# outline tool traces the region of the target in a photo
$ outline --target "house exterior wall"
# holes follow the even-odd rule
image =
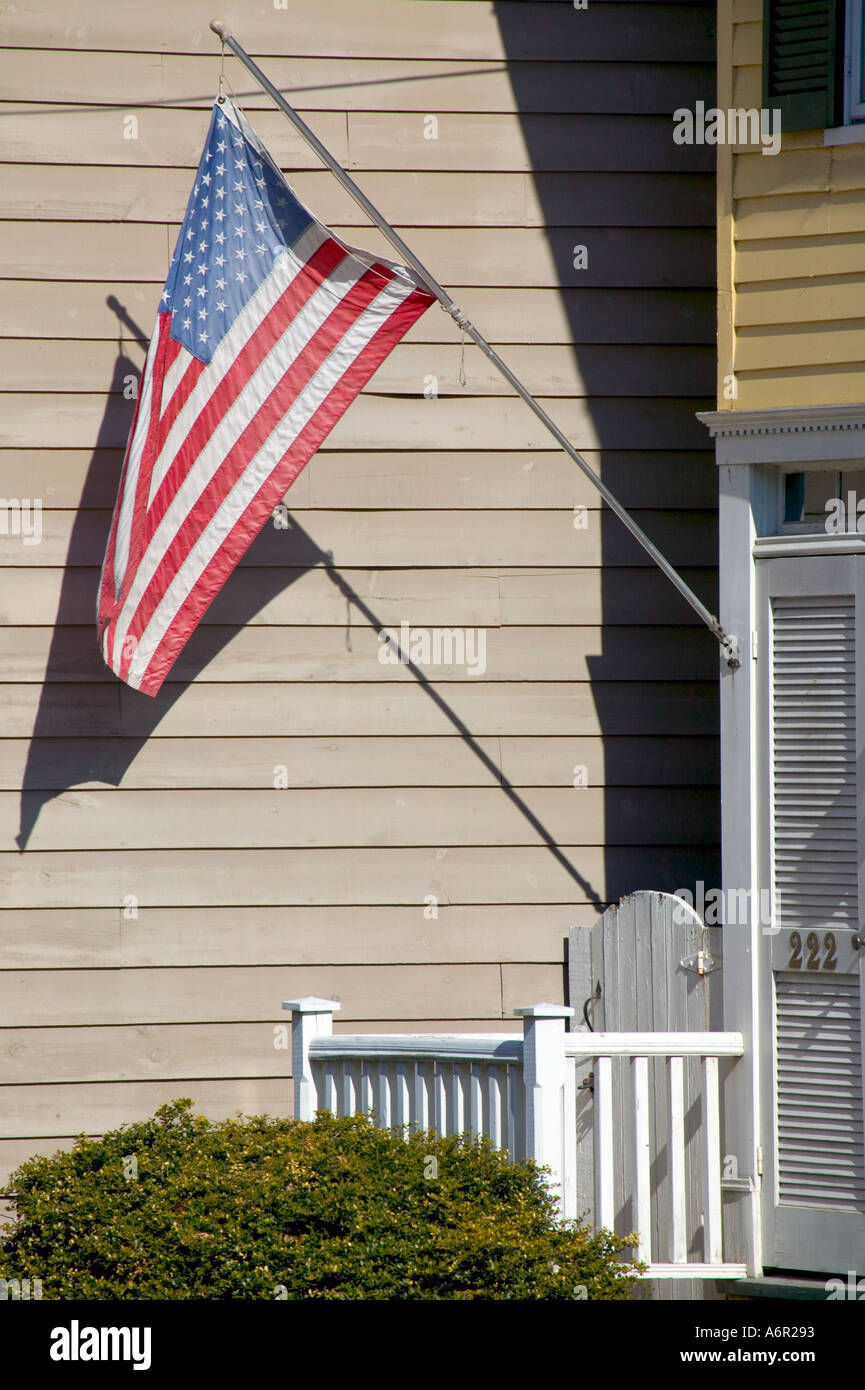
[[[717,872],[716,646],[583,480],[471,346],[461,388],[455,326],[433,307],[384,365],[288,494],[289,529],[268,526],[217,600],[157,701],[127,690],[100,664],[93,622],[96,586],[143,354],[216,90],[219,51],[198,3],[21,2],[3,20],[2,304],[0,498],[42,501],[42,540],[2,535],[0,809],[0,1166],[143,1116],[171,1097],[190,1094],[207,1113],[290,1112],[289,1052],[274,1046],[281,999],[313,994],[342,1000],[337,1030],[515,1029],[514,1005],[563,998],[566,936],[629,888],[673,889]],[[287,9],[230,5],[220,14],[502,353],[709,603],[714,597],[715,464],[694,411],[709,404],[714,374],[712,153],[673,144],[670,111],[712,92],[713,7],[698,3],[593,3],[583,13],[562,0],[292,0]],[[387,249],[232,58],[225,69],[239,102],[315,213],[360,245]],[[486,631],[486,671],[476,676],[456,665],[428,669],[437,700],[403,668],[379,664],[378,627],[402,623]],[[587,246],[588,269],[574,267],[576,245]]]
[[[752,146],[718,147],[719,304],[718,409],[759,409],[859,402],[865,399],[865,369],[862,364],[862,337],[865,324],[865,260],[862,235],[865,230],[865,143],[826,144],[821,130],[782,132],[780,153],[771,156]],[[718,14],[718,106],[721,110],[762,107],[763,0],[720,0]],[[734,375],[737,394],[733,396],[729,375]]]

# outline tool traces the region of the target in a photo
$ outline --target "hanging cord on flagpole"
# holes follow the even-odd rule
[[[353,199],[382,233],[458,326],[482,351],[591,482],[609,506],[711,631],[718,641],[727,664],[733,670],[741,664],[738,637],[726,633],[716,618],[687,584],[573,446],[562,431],[448,294],[332,155],[265,74],[220,21],[212,20],[210,28],[244,65]]]

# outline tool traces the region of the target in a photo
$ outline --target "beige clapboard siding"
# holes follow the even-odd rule
[[[429,172],[408,174],[403,171],[363,174],[363,190],[394,225],[511,227],[571,225],[578,207],[581,226],[629,225],[710,226],[712,219],[712,183],[710,175],[696,175],[685,184],[677,173],[631,174],[624,187],[621,175],[609,172],[551,173]],[[12,219],[139,223],[175,223],[182,218],[194,175],[187,169],[52,165],[7,163],[0,165],[0,217]],[[290,172],[290,182],[298,196],[325,224],[367,229],[368,219],[327,170]]]
[[[10,1167],[39,1149],[39,1140],[48,1140],[44,1151],[53,1152],[63,1139],[70,1140],[87,1130],[96,1135],[150,1118],[158,1107],[182,1096],[193,1098],[200,1113],[213,1120],[229,1119],[239,1111],[246,1114],[266,1113],[278,1118],[292,1117],[292,1088],[288,1078],[250,1078],[244,1079],[143,1081],[123,1083],[72,1083],[64,1085],[23,1086],[13,1091],[14,1111],[3,1128],[11,1140],[11,1155],[17,1155]]]
[[[532,449],[544,447],[550,436],[543,425],[520,399],[501,398],[494,408],[479,409],[472,398],[389,398],[386,411],[377,394],[360,395],[327,436],[331,447],[341,449],[373,449],[404,448],[406,439],[411,438],[419,449],[445,448]],[[711,402],[697,398],[635,398],[624,405],[614,397],[593,397],[590,403],[580,399],[550,399],[548,412],[578,448],[598,449],[604,443],[613,449],[699,448],[701,428],[694,413]],[[132,403],[98,395],[57,391],[53,393],[52,411],[46,411],[43,393],[20,392],[0,422],[0,447],[28,448],[124,446],[131,421]]]
[[[575,515],[571,508],[526,511],[401,511],[399,531],[393,528],[393,512],[308,510],[293,517],[289,531],[267,524],[240,561],[240,566],[300,567],[322,563],[330,550],[336,567],[365,567],[375,564],[402,568],[414,564],[423,568],[477,566],[555,566],[639,565],[645,554],[619,522],[595,510]],[[37,544],[18,534],[1,538],[0,567],[101,565],[111,519],[108,512],[41,511],[42,536]],[[686,530],[680,515],[634,509],[633,514],[656,543],[666,547],[671,563],[697,565],[714,563],[717,542],[716,525],[711,514],[698,510],[689,514]],[[429,403],[429,407],[444,414],[448,402]]]
[[[150,907],[170,907],[177,911],[191,907],[372,905],[421,904],[428,893],[447,903],[477,904],[550,903],[592,903],[600,909],[608,902],[607,879],[620,883],[626,865],[633,880],[652,881],[675,865],[687,883],[699,877],[698,865],[714,864],[706,845],[673,851],[667,846],[562,846],[557,854],[542,846],[507,846],[250,850],[231,856],[216,850],[101,851],[50,851],[26,853],[0,851],[0,868],[5,884],[5,903],[14,910],[37,903],[43,908],[118,907],[132,895],[138,900],[140,916]]]
[[[485,636],[444,628],[436,650],[434,629],[392,629],[404,658],[382,663],[384,643],[375,627],[368,624],[353,629],[350,648],[339,628],[209,628],[195,635],[172,669],[172,679],[207,682],[258,681],[411,682],[418,679],[408,663],[412,660],[425,675],[449,682],[510,682],[528,678],[540,681],[713,678],[718,656],[702,628],[630,627],[573,627],[564,635],[559,627],[520,627],[481,629]],[[0,667],[5,682],[115,682],[116,678],[104,664],[90,629],[69,628],[58,632],[23,627],[0,629]]]
[[[287,1017],[285,1023],[147,1024],[135,1027],[111,1026],[79,1028],[55,1027],[0,1030],[1,1083],[22,1086],[114,1081],[126,1082],[200,1079],[281,1078],[287,1081],[291,1074],[291,1051],[284,1030],[290,1027]],[[335,1021],[343,1031],[352,1026],[336,1017]],[[515,1020],[510,1031],[518,1031],[520,1022]],[[388,1032],[396,1031],[388,1019]],[[448,1020],[447,1031],[456,1031]],[[400,1031],[408,1031],[406,1020]]]
[[[175,909],[147,908],[134,920],[124,916],[124,908],[0,910],[0,943],[5,969],[62,969],[135,967],[341,965],[453,963],[492,963],[556,959],[570,925],[593,926],[598,911],[590,904],[500,904],[493,907],[437,904],[435,918],[423,915],[433,910],[421,900],[407,906],[243,907],[186,908],[181,917]]]
[[[573,226],[550,228],[500,227],[492,237],[486,227],[411,227],[402,229],[416,255],[445,283],[490,286],[554,287],[560,284],[574,288],[631,286],[699,288],[712,286],[712,233],[709,228],[580,227]],[[11,219],[0,221],[0,254],[7,278],[125,281],[136,275],[164,282],[180,227],[146,223],[91,223],[85,238],[75,222],[19,222]],[[344,241],[377,255],[394,257],[391,246],[378,230],[335,226],[333,232]],[[587,264],[578,270],[574,265],[574,247],[587,247]]]
[[[715,789],[644,788],[637,796],[627,788],[561,787],[525,788],[517,801],[502,787],[344,788],[335,796],[330,789],[288,787],[281,790],[223,790],[218,798],[210,791],[67,790],[44,801],[28,842],[28,850],[156,850],[167,842],[177,849],[212,849],[301,848],[521,845],[538,843],[541,838],[525,808],[557,843],[599,844],[605,830],[621,844],[713,843],[717,837]],[[21,797],[4,791],[0,796],[0,848],[13,850],[20,825]]]
[[[269,966],[147,969],[0,972],[0,1003],[6,1027],[87,1026],[184,1022],[288,1022],[280,1002],[285,998],[322,994],[326,987],[342,1005],[341,1019],[380,1020],[399,1012],[405,1018],[501,1017],[506,972],[513,981],[530,974],[532,965],[462,964],[454,965]]]
[[[206,1024],[140,1024],[136,1026],[38,1027],[0,1028],[0,1085],[33,1085],[74,1082],[129,1081],[197,1078],[287,1077],[291,1074],[290,1051],[273,1045],[281,1040],[268,1023],[215,1023]]]
[[[7,738],[0,741],[0,789],[13,791],[22,786],[26,769],[28,791],[64,790],[66,773],[75,772],[70,785],[86,788],[109,785],[140,789],[259,788],[274,785],[278,769],[286,768],[290,787],[488,786],[505,780],[513,786],[572,786],[578,767],[588,787],[670,784],[710,785],[716,780],[717,740],[708,738],[567,738],[554,737],[479,739],[475,743],[495,765],[491,769],[462,738],[262,738],[255,736],[239,739],[211,738],[173,739],[169,750],[158,744],[159,729],[142,747],[134,740],[115,739],[108,750],[95,739],[89,755],[81,740],[52,739],[48,742]]]
[[[618,2],[614,8],[620,24],[613,26],[589,10],[574,19],[573,7],[562,0],[533,0],[533,23],[527,23],[522,0],[425,0],[421,6],[414,0],[366,0],[360,7],[352,0],[296,0],[289,10],[243,8],[236,16],[225,15],[250,54],[282,56],[289,44],[297,56],[395,58],[513,60],[526,59],[621,60],[621,26],[627,26],[633,49],[645,61],[712,61],[714,28],[711,9],[674,4],[662,6]],[[22,0],[7,14],[4,39],[10,47],[182,53],[217,53],[217,42],[200,13],[170,0],[154,0],[146,12],[97,10],[86,0],[72,0],[64,7],[62,28],[37,0]]]
[[[705,147],[677,147],[672,143],[670,117],[609,116],[604,114],[568,115],[529,113],[522,115],[437,113],[437,138],[427,138],[424,113],[354,112],[306,112],[301,105],[300,114],[343,167],[356,171],[413,169],[419,171],[591,171],[600,168],[641,173],[689,169],[707,173],[713,165]],[[207,112],[146,107],[115,109],[84,106],[65,109],[7,102],[2,107],[5,159],[12,163],[139,166],[196,169],[208,123]],[[255,113],[255,127],[279,166],[286,171],[321,168],[317,157],[280,113],[271,109]],[[135,127],[123,126],[130,116],[138,123]],[[124,135],[130,128],[138,131],[133,139]]]
[[[391,507],[486,510],[551,508],[570,503],[597,508],[597,489],[562,451],[429,450],[345,451],[320,449],[290,488],[291,510],[341,508],[381,510]],[[47,506],[59,509],[114,508],[123,456],[123,449],[57,449],[0,449],[0,496],[8,499],[20,494],[22,477],[29,479],[29,490]],[[651,468],[646,468],[643,451],[586,450],[582,455],[591,469],[605,478],[625,506],[652,508],[674,493],[683,509],[714,509],[717,483],[704,451],[651,450]],[[0,608],[7,589],[0,590]]]
[[[534,395],[547,397],[614,396],[682,396],[689,392],[703,397],[711,388],[715,356],[710,348],[646,345],[630,349],[627,355],[616,345],[591,345],[581,351],[578,358],[570,346],[539,345],[511,345],[507,351],[507,363]],[[514,390],[475,344],[466,345],[464,358],[456,345],[405,344],[399,344],[370,379],[365,392],[422,395],[428,390],[443,395],[472,395],[515,396]],[[70,354],[68,342],[25,338],[0,340],[0,391],[38,391],[62,379],[66,390],[123,395],[124,382],[116,380],[117,345],[104,342],[82,343]],[[462,360],[466,384],[458,379]]]
[[[154,700],[121,686],[106,684],[3,684],[4,730],[7,737],[30,737],[37,719],[41,737],[149,737],[157,725],[162,737],[193,737],[205,734],[244,737],[251,731],[268,736],[411,736],[452,734],[455,719],[475,736],[535,736],[540,728],[548,735],[568,736],[681,734],[714,735],[717,731],[716,682],[648,682],[564,683],[523,681],[516,683],[430,682],[438,700],[416,682],[341,684],[337,683],[183,684],[168,682]]]
[[[270,571],[240,568],[202,617],[202,626],[238,623],[253,626],[333,626],[341,629],[363,627],[371,621],[355,604],[361,600],[381,625],[399,626],[402,621],[429,626],[581,626],[595,623],[603,607],[610,621],[685,625],[697,622],[664,577],[652,569],[577,568],[569,572],[533,568],[526,573],[479,569],[359,571],[341,570],[342,578],[358,599],[347,606],[344,593],[321,568],[284,572],[283,585],[275,595]],[[99,577],[97,569],[26,569],[6,569],[0,589],[0,626],[57,627],[59,639],[65,626],[91,626]],[[714,572],[684,567],[684,577],[710,602],[715,602]]]
[[[525,289],[508,285],[496,288],[462,287],[452,281],[447,288],[492,343],[532,342],[549,343],[695,343],[704,345],[711,340],[715,314],[713,290],[617,289]],[[145,344],[152,329],[164,280],[149,283],[62,281],[5,281],[0,299],[0,332],[6,336],[69,339],[106,339],[117,345],[120,337],[140,368],[144,353],[128,339],[137,332]],[[448,314],[429,311],[412,326],[404,341],[459,344],[459,334]],[[138,330],[120,324],[117,305],[124,310]]]
[[[0,873],[0,1000],[17,1000],[0,1045],[11,1078],[0,1164],[83,1129],[91,1133],[145,1116],[173,1095],[192,1094],[209,1114],[290,1109],[292,1088],[271,1047],[281,999],[303,992],[342,997],[337,1029],[519,1029],[515,1005],[563,997],[564,939],[571,924],[590,926],[610,897],[644,884],[710,879],[716,860],[716,654],[682,602],[598,508],[588,485],[468,350],[466,393],[456,383],[460,337],[445,314],[427,313],[292,490],[293,539],[269,527],[201,625],[203,669],[189,687],[173,680],[153,702],[119,685],[94,661],[93,594],[132,406],[117,393],[140,364],[207,117],[218,45],[191,4],[158,0],[147,14],[72,1],[61,15],[26,1],[5,19],[18,48],[6,55],[5,165],[0,190],[6,279],[0,309],[0,374],[8,451],[0,457],[0,497],[40,496],[46,537],[34,548],[0,537],[0,620],[8,629],[0,774],[8,779]],[[705,401],[714,312],[711,278],[711,151],[673,146],[669,112],[705,94],[713,51],[711,6],[607,2],[577,15],[568,0],[533,5],[444,0],[304,0],[299,9],[224,16],[302,108],[492,341],[519,349],[513,364],[714,608],[714,468],[694,413]],[[400,622],[489,628],[487,676],[419,683],[377,665],[375,627]],[[253,118],[317,213],[360,245],[381,245],[262,97],[249,103]],[[288,816],[304,848],[272,846],[274,827]],[[24,763],[26,854],[15,844]],[[553,854],[532,818],[549,823],[566,848]],[[589,245],[590,271],[572,270],[574,243]],[[302,791],[272,789],[276,761]],[[426,374],[439,376],[440,401],[420,399]],[[588,531],[573,530],[573,506],[590,505]],[[88,824],[93,848],[61,850]],[[324,550],[334,550],[338,588],[321,567]],[[123,140],[123,116],[138,117],[138,140]],[[426,114],[438,115],[438,140],[423,140]],[[571,787],[574,766],[587,766],[588,789]],[[501,775],[515,783],[516,806],[494,782]],[[423,916],[428,894],[439,898],[438,918]],[[181,849],[195,823],[203,848]],[[246,848],[219,848],[238,832]]]
[[[710,62],[636,64],[611,58],[598,62],[581,61],[577,83],[570,63],[553,61],[554,55],[539,63],[488,61],[480,68],[470,60],[285,56],[281,53],[268,55],[267,74],[293,104],[317,111],[365,110],[432,113],[617,112],[623,109],[661,115],[704,94],[712,75]],[[0,50],[0,88],[8,101],[82,105],[211,107],[215,94],[215,71],[213,55],[140,52],[94,52],[68,49]],[[272,111],[271,103],[229,53],[226,70],[240,104],[249,112]]]

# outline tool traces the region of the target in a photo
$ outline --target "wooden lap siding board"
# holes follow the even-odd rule
[[[116,684],[94,658],[93,596],[131,408],[128,380],[138,373],[219,70],[216,44],[191,0],[139,8],[75,0],[58,11],[24,0],[4,20],[3,274],[1,496],[42,498],[42,543],[0,535],[3,740],[0,746],[0,1056],[0,1166],[5,1171],[29,1153],[144,1116],[170,1097],[189,1093],[213,1116],[241,1110],[290,1114],[289,1054],[273,1046],[281,999],[307,993],[342,999],[337,1029],[518,1029],[514,1006],[564,996],[564,939],[627,887],[670,887],[708,877],[717,861],[715,647],[574,470],[471,349],[460,386],[458,333],[434,308],[382,369],[290,493],[291,529],[267,527],[201,627],[186,671],[153,702]],[[672,144],[670,111],[712,89],[712,6],[609,3],[579,14],[561,0],[492,4],[485,0],[306,0],[236,18],[236,32],[552,412],[708,602],[714,586],[714,466],[693,416],[711,394],[713,329],[711,156]],[[415,626],[484,628],[488,669],[426,669],[453,718],[405,670],[379,664],[377,629],[407,621]],[[317,212],[363,246],[380,246],[334,183],[229,62],[238,99]],[[575,244],[589,247],[588,271],[573,269]],[[573,788],[575,766],[587,767],[588,788]],[[424,139],[426,116],[438,117],[437,139]],[[428,376],[438,377],[438,399],[423,398]],[[286,765],[288,788],[274,789],[276,766]],[[557,859],[529,816],[563,849]],[[500,790],[506,777],[526,810]]]

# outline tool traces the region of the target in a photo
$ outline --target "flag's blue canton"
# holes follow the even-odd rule
[[[294,197],[280,174],[217,103],[214,107],[208,135],[160,303],[160,311],[172,313],[171,336],[202,361],[209,362],[220,341],[271,270],[276,257],[295,242],[312,220],[311,215]]]

